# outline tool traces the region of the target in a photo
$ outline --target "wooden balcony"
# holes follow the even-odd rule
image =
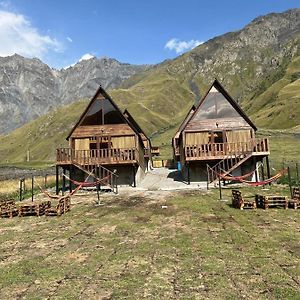
[[[57,158],[57,164],[71,164],[76,163],[80,165],[95,165],[99,164],[103,165],[114,164],[130,164],[137,163],[139,158],[138,154],[138,150],[134,148],[119,148],[87,150],[76,150],[69,148],[60,148],[56,150]]]
[[[187,161],[200,160],[210,160],[223,159],[229,156],[235,156],[251,154],[254,155],[270,155],[269,148],[269,142],[267,138],[262,138],[260,139],[252,139],[247,142],[223,143],[206,144],[194,145],[189,145],[185,147],[185,156]]]

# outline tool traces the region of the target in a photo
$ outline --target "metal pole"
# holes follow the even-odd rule
[[[219,195],[221,201],[222,199],[222,192],[221,183],[220,176],[218,176],[219,186]]]
[[[292,193],[292,189],[291,178],[290,167],[289,166],[287,167],[288,171],[288,177],[290,190],[291,198],[293,197]]]
[[[296,173],[297,183],[299,186],[299,169],[298,162],[296,162]]]
[[[32,193],[31,198],[33,203],[34,191],[34,177],[32,174],[32,180],[31,185]]]
[[[20,184],[19,189],[19,199],[21,202],[22,198],[22,179],[20,179],[20,183],[18,184]]]
[[[60,166],[56,165],[56,195],[60,194],[59,193],[59,167]]]
[[[100,186],[101,185],[97,184],[97,193],[98,201],[98,205],[100,205],[100,195],[99,194]]]
[[[188,185],[190,185],[190,165],[191,164],[187,163],[187,171],[188,175],[187,173],[188,177]]]

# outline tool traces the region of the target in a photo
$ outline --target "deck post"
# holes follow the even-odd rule
[[[63,171],[62,182],[62,195],[64,195],[65,189],[65,183],[66,179],[65,181],[65,176],[64,176],[66,172],[65,167],[63,167]]]
[[[60,166],[56,165],[56,195],[60,194],[59,193],[59,167]]]
[[[188,181],[188,185],[190,185],[190,165],[188,161],[187,164],[187,169]]]
[[[253,159],[255,167],[255,181],[258,182],[258,175],[257,164],[257,160],[255,156],[254,155]]]
[[[270,157],[266,156],[266,160],[267,170],[267,177],[270,178],[271,176],[270,175],[270,171],[269,158]],[[268,184],[271,185],[271,182]]]
[[[133,187],[136,187],[136,183],[135,170],[135,168],[136,170],[135,165],[133,165]]]
[[[72,181],[71,183],[72,175],[72,165],[70,165],[69,168],[69,188],[70,194],[72,191]]]

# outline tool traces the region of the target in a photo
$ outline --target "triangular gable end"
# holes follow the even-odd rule
[[[134,129],[111,98],[105,91],[100,85],[100,87],[90,102],[85,110],[80,117],[78,121],[68,136],[67,141],[74,131],[78,126],[100,125],[111,124],[127,124],[135,131]]]
[[[194,130],[204,129],[208,129],[206,127],[209,121],[216,120],[223,120],[224,122],[220,122],[221,127],[224,124],[225,127],[236,126],[241,127],[245,127],[250,126],[256,131],[256,127],[243,111],[241,108],[231,97],[216,79],[211,86],[206,94],[199,103],[196,109],[187,122],[182,130],[186,129],[188,130],[196,129]],[[236,125],[231,124],[230,120],[234,120]],[[217,121],[212,124],[218,123]]]

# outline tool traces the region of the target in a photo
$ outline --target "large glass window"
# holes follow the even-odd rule
[[[200,109],[197,114],[194,118],[196,120],[212,119],[227,118],[231,118],[240,117],[239,113],[235,110],[222,93],[218,92],[210,92],[206,97],[200,108]]]
[[[114,124],[119,124],[124,123],[124,119],[123,119],[121,114],[112,104],[109,99],[96,99],[91,106],[88,111],[86,115],[82,121],[80,125],[86,126],[89,125],[93,125]]]

